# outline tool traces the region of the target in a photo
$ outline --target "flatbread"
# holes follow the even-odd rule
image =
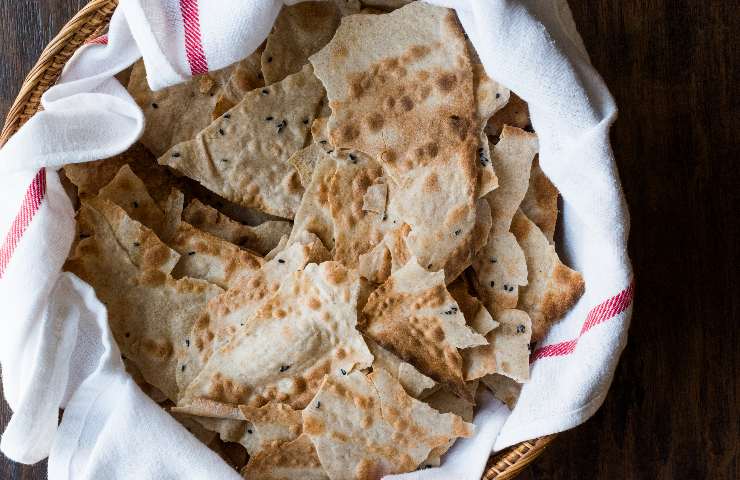
[[[306,232],[312,233],[319,237],[329,251],[334,251],[334,225],[329,207],[329,199],[330,183],[337,167],[336,159],[325,152],[317,144],[312,144],[298,153],[304,157],[310,157],[314,167],[309,185],[307,186],[294,220],[294,227],[289,238],[294,239]]]
[[[495,316],[497,312],[503,309],[516,308],[519,294],[519,287],[527,284],[527,266],[524,255],[510,230],[511,220],[527,191],[532,160],[537,152],[537,139],[535,135],[513,127],[505,127],[500,140],[492,149],[492,162],[499,177],[500,186],[484,197],[491,207],[492,227],[486,243],[472,263],[475,273],[476,289],[487,308]]]
[[[363,196],[363,201],[362,210],[364,211],[376,213],[382,217],[385,213],[387,200],[388,189],[387,184],[382,181],[376,182],[369,186]]]
[[[187,388],[178,406],[184,406],[200,398],[258,407],[272,401],[285,403],[296,409],[305,407],[326,374],[341,376],[355,368],[361,369],[371,366],[372,357],[360,333],[355,329],[357,295],[359,287],[359,278],[336,262],[325,262],[320,265],[311,264],[287,277],[273,297],[261,307],[229,343],[214,352],[198,375]]]
[[[269,220],[256,226],[245,225],[232,219],[210,206],[204,204],[195,198],[188,205],[183,214],[183,220],[194,227],[245,249],[264,255],[277,246],[282,236],[290,234],[292,227],[289,221]]]
[[[387,281],[371,294],[363,311],[362,331],[368,336],[433,379],[444,384],[463,398],[473,401],[464,384],[462,358],[458,349],[487,344],[484,337],[468,328],[457,304],[445,288],[443,271],[427,272],[412,258],[405,266],[392,274]]]
[[[469,327],[478,333],[485,336],[491,331],[498,327],[498,323],[494,320],[488,311],[480,301],[469,292],[470,287],[462,276],[447,287],[450,294],[457,303]]]
[[[341,12],[335,3],[324,1],[310,1],[283,7],[274,23],[272,31],[267,37],[266,46],[261,56],[261,67],[266,86],[279,81],[289,75],[298,72],[308,61],[309,56],[318,51],[330,41],[340,23]]]
[[[558,214],[558,200],[559,192],[542,170],[539,165],[539,158],[535,155],[529,180],[529,185],[525,196],[521,204],[521,208],[525,215],[535,223],[546,236],[552,245],[554,242],[554,237]]]
[[[483,66],[478,63],[473,63],[473,77],[476,100],[476,109],[480,126],[477,167],[478,171],[478,194],[480,198],[498,187],[498,180],[491,160],[488,140],[484,128],[489,118],[506,105],[509,100],[510,92],[507,88],[488,77]]]
[[[451,413],[460,417],[466,422],[472,422],[474,414],[474,404],[462,399],[444,387],[439,389],[424,398],[423,401],[440,413]],[[427,459],[421,464],[425,468],[429,468],[426,466],[439,466],[441,463],[441,456],[445,454],[454,444],[456,439],[451,439],[447,443],[438,446],[431,450]],[[477,382],[474,388],[470,388],[474,393],[477,388]]]
[[[220,70],[196,77],[183,83],[152,92],[147,83],[143,60],[134,65],[127,89],[144,112],[147,127],[140,141],[156,156],[160,156],[174,145],[193,138],[212,121],[212,113],[222,91],[231,78],[236,65],[232,65]],[[240,91],[245,92],[261,86],[253,67],[252,59],[248,58],[239,63],[241,69],[250,73],[239,75]]]
[[[290,479],[313,480],[330,480],[322,467],[313,444],[307,435],[301,435],[293,441],[268,447],[251,457],[247,465],[242,472],[245,479],[254,480],[286,480]]]
[[[216,102],[211,115],[211,119],[214,120],[221,116],[240,102],[248,92],[266,85],[261,70],[261,56],[264,49],[264,44],[247,57],[234,65],[224,85],[215,96]]]
[[[491,390],[495,398],[507,404],[510,410],[513,410],[515,406],[521,391],[522,384],[506,376],[497,374],[493,374],[482,378],[481,381],[485,386]]]
[[[293,218],[300,202],[303,189],[298,174],[288,161],[289,157],[306,144],[310,123],[315,117],[324,93],[321,83],[307,66],[302,71],[268,87],[249,92],[240,103],[209,125],[192,140],[177,144],[159,158],[159,163],[167,165],[198,181],[207,188],[233,202],[284,218]]]
[[[381,368],[397,379],[403,387],[407,394],[415,398],[420,398],[426,391],[435,387],[436,382],[420,372],[412,365],[402,360],[390,351],[382,347],[370,338],[366,337],[365,340],[368,347],[374,357],[373,365],[373,369]]]
[[[396,9],[406,5],[412,2],[414,0],[362,0],[362,4],[366,7],[375,7],[385,9]]]
[[[132,219],[141,223],[150,228],[157,234],[161,234],[166,229],[165,214],[150,195],[143,181],[135,175],[129,165],[123,165],[108,184],[99,189],[98,197],[105,199],[121,207]]]
[[[445,444],[452,438],[472,436],[473,427],[454,414],[440,414],[426,404],[408,396],[396,379],[382,369],[377,369],[367,376],[360,372],[354,372],[344,376],[327,376],[317,394],[303,412],[303,429],[315,446],[322,465],[332,480],[356,478],[380,478],[387,474],[408,472],[414,470],[435,447]]]
[[[520,289],[518,308],[527,312],[532,319],[532,341],[538,341],[543,338],[550,325],[564,315],[577,301],[585,291],[585,285],[582,275],[564,265],[560,260],[553,246],[535,224],[519,210],[514,217],[511,229],[523,251],[526,259],[528,274],[528,282],[526,287]]]
[[[490,344],[463,350],[465,377],[467,381],[475,380],[490,374],[497,373],[507,376],[519,382],[526,382],[529,378],[529,347],[532,331],[532,323],[526,312],[514,309],[509,309],[498,312],[495,318],[499,326],[486,335],[486,339]]]
[[[236,245],[198,229],[187,223],[180,221],[173,236],[168,244],[180,254],[180,260],[171,274],[177,278],[189,277],[202,279],[226,289],[236,284],[240,278],[255,273],[262,267],[264,260],[253,252],[241,249]]]
[[[308,234],[279,251],[265,263],[260,270],[242,278],[228,290],[209,302],[206,312],[194,325],[188,340],[188,350],[183,363],[184,367],[178,373],[178,384],[184,389],[200,371],[213,352],[229,342],[235,333],[246,324],[265,302],[271,299],[284,279],[311,262],[320,262],[330,257],[317,237]]]
[[[489,135],[496,137],[500,136],[503,129],[506,125],[522,129],[530,130],[531,126],[527,103],[512,91],[509,100],[505,107],[500,110],[488,120],[485,131]]]
[[[281,403],[270,403],[258,408],[243,406],[238,407],[244,418],[249,424],[245,436],[248,440],[244,443],[248,453],[253,456],[267,448],[295,440],[302,432],[302,419],[301,412]]]
[[[399,187],[394,209],[411,228],[405,244],[423,265],[432,264],[435,270],[446,266],[449,258],[470,247],[476,220],[478,126],[476,121],[473,76],[464,35],[452,11],[417,2],[385,15],[356,15],[344,18],[332,41],[310,59],[318,76],[326,87],[332,114],[329,121],[329,142],[337,148],[363,151],[378,161]],[[423,192],[425,201],[417,201]]]
[[[97,296],[107,307],[109,325],[121,352],[138,367],[146,381],[159,389],[172,400],[176,400],[178,391],[175,376],[178,360],[184,353],[184,341],[197,317],[201,314],[208,300],[221,292],[220,288],[205,281],[188,278],[176,280],[169,276],[163,267],[169,256],[144,255],[139,266],[135,265],[119,243],[106,217],[88,204],[83,204],[79,213],[80,228],[89,236],[79,241],[74,252],[65,264],[65,268],[93,286]],[[164,245],[160,245],[159,251],[168,251]],[[125,243],[135,244],[132,239],[127,239]],[[118,206],[111,207],[120,210]]]

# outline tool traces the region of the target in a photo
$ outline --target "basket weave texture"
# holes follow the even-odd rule
[[[92,0],[84,7],[64,26],[60,32],[46,47],[24,81],[19,92],[8,113],[0,137],[0,146],[4,144],[28,119],[41,109],[40,100],[44,92],[56,82],[64,66],[76,50],[87,41],[104,32],[117,5],[119,0]],[[555,435],[549,435],[510,447],[490,457],[483,475],[482,480],[505,480],[513,478],[542,453],[549,443],[554,439]]]

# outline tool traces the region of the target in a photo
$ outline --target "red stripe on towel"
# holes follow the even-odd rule
[[[85,44],[90,45],[94,44],[99,45],[107,45],[108,43],[108,35],[104,34],[86,41]]]
[[[630,285],[618,294],[608,299],[590,310],[585,320],[578,337],[574,339],[553,344],[536,349],[531,356],[530,362],[533,362],[541,358],[563,356],[572,353],[575,349],[580,337],[597,325],[606,321],[616,316],[626,310],[633,301],[634,289],[634,280]]]
[[[12,224],[0,249],[0,280],[4,275],[5,271],[20,240],[40,207],[46,192],[46,180],[45,169],[41,168],[38,172],[29,186],[24,197],[21,207]]]
[[[200,75],[208,72],[208,65],[203,48],[200,27],[198,3],[197,0],[180,0],[180,8],[184,26],[186,55],[188,60],[192,75]]]

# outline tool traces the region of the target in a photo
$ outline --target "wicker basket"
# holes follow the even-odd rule
[[[69,21],[43,51],[39,59],[27,76],[7,115],[0,137],[0,146],[4,144],[28,119],[41,109],[40,100],[43,93],[56,82],[65,64],[76,50],[88,40],[97,36],[106,29],[119,0],[92,0]],[[511,479],[542,453],[556,435],[552,435],[520,443],[490,457],[483,476],[484,480],[500,480]]]

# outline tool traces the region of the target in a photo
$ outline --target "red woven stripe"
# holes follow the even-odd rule
[[[199,19],[199,13],[197,0],[180,0],[180,7],[184,25],[186,55],[188,60],[192,75],[199,75],[208,72],[208,66],[202,44]]]
[[[39,209],[46,192],[46,182],[45,169],[41,168],[29,186],[24,197],[21,207],[13,222],[9,231],[0,249],[0,280],[4,275],[5,271],[20,240],[34,216]]]
[[[85,43],[86,44],[92,44],[107,45],[108,43],[108,36],[109,35],[106,34],[102,35],[92,39],[88,39]]]
[[[530,362],[534,361],[541,358],[567,355],[573,352],[581,336],[597,325],[614,317],[624,311],[632,303],[634,288],[634,281],[629,286],[618,294],[608,299],[590,310],[585,320],[579,335],[577,338],[555,344],[544,346],[535,350],[531,355]]]

